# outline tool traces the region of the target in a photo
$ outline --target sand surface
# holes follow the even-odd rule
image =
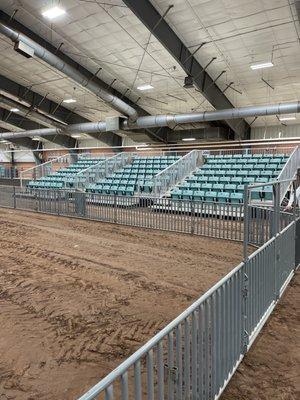
[[[97,382],[162,328],[236,265],[241,261],[243,247],[238,243],[193,236],[57,217],[5,209],[0,210],[0,399],[32,400],[75,399]]]
[[[300,273],[298,272],[287,289],[283,297],[279,303],[265,326],[233,377],[220,400],[300,400],[300,394],[300,314],[299,310],[300,300]]]

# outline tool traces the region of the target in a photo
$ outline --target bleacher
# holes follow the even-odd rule
[[[151,193],[152,189],[152,180],[154,176],[177,161],[181,157],[175,156],[156,156],[150,157],[134,156],[131,164],[127,165],[123,168],[117,171],[98,182],[87,186],[86,191],[91,193],[110,194],[133,196],[136,192],[143,193]]]
[[[88,168],[99,163],[101,161],[106,159],[102,157],[100,158],[84,158],[80,159],[76,162],[70,165],[60,169],[40,178],[35,180],[32,180],[26,185],[30,188],[60,189],[65,188],[73,188],[76,179],[79,179],[78,174]],[[97,165],[98,170],[102,167]]]
[[[212,202],[214,201],[218,202],[243,203],[244,184],[251,184],[257,182],[262,182],[266,183],[277,178],[288,158],[285,154],[243,154],[238,155],[212,155],[206,156],[204,165],[187,178],[171,191],[171,198],[175,199],[196,200]],[[272,200],[272,185],[252,191],[252,199],[263,200]]]

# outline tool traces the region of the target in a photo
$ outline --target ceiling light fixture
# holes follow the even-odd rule
[[[249,67],[253,70],[267,68],[273,67],[275,65],[271,62],[267,62],[265,63],[254,64]]]
[[[152,85],[148,84],[142,84],[144,85],[137,86],[137,89],[142,91],[151,90],[154,88]]]
[[[71,136],[71,137],[77,139],[82,138],[82,135],[80,134],[74,134],[72,135]]]
[[[296,120],[296,117],[294,116],[287,116],[285,117],[279,117],[279,120],[282,121]]]
[[[194,141],[197,139],[195,138],[183,138],[182,141]]]
[[[16,113],[20,111],[18,108],[12,108],[11,107],[10,112],[12,112]]]
[[[54,7],[49,9],[43,12],[42,13],[43,17],[47,18],[51,20],[63,15],[67,12],[66,11],[60,7],[56,6]]]
[[[63,102],[69,104],[74,103],[77,101],[75,99],[69,98],[71,99],[67,99],[63,100]]]

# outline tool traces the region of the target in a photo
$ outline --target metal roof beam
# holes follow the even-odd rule
[[[0,90],[10,94],[20,100],[25,101],[33,106],[31,107],[36,107],[48,115],[52,116],[65,123],[69,124],[73,124],[90,122],[89,120],[70,110],[69,110],[55,102],[46,98],[43,96],[1,75],[0,76]],[[113,146],[115,141],[118,141],[119,136],[111,132],[105,139],[105,143],[110,146]]]
[[[26,27],[15,19],[13,19],[8,15],[4,11],[0,10],[0,21],[5,22],[9,26],[14,29],[22,33],[39,44],[49,51],[53,53],[67,63],[78,70],[81,73],[89,80],[93,80],[95,82],[101,87],[106,90],[110,92],[114,95],[120,98],[125,100],[129,105],[135,108],[140,116],[150,115],[150,114],[127,97],[96,76],[90,71],[65,54],[58,48],[53,45]],[[165,142],[167,134],[170,130],[169,128],[164,128],[156,135],[155,130],[149,130],[149,136],[152,140]],[[88,122],[87,120],[74,122],[70,116],[67,120],[68,124],[72,124],[82,122]],[[154,133],[152,136],[151,132],[153,131]],[[69,109],[67,113],[70,113]]]
[[[0,107],[0,120],[6,123],[18,128],[18,130],[25,130],[40,129],[41,125],[22,116],[16,113],[13,113],[7,110]],[[73,148],[76,144],[76,140],[69,136],[62,134],[59,135],[47,136],[47,140],[67,148],[69,147]]]
[[[193,76],[195,85],[212,106],[217,109],[226,109],[234,107],[229,100],[206,71],[204,67],[198,62],[194,56],[159,13],[149,0],[122,0],[128,7],[152,33],[182,67],[187,75]],[[235,138],[246,139],[249,134],[250,129],[248,123],[242,119],[237,120],[226,120],[226,124],[235,132]]]

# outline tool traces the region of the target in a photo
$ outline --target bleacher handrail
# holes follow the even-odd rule
[[[277,178],[278,181],[284,181],[284,182],[280,187],[280,202],[282,202],[287,192],[287,191],[291,184],[297,173],[297,171],[300,167],[300,150],[299,146],[297,146],[290,155],[288,159],[280,173]]]
[[[184,179],[203,163],[203,151],[199,150],[193,150],[188,153],[175,162],[165,169],[155,175],[152,181],[152,195],[158,197],[162,196],[169,190],[177,184]]]
[[[63,155],[62,155],[44,163],[32,167],[20,172],[20,184],[22,188],[24,180],[33,179],[38,179],[47,175],[52,172],[53,172],[53,165],[56,163],[60,162],[60,160],[67,160],[66,162],[70,164],[72,159],[73,155],[72,155],[68,153]],[[30,176],[27,175],[29,174]]]
[[[102,160],[97,163],[92,165],[76,174],[75,183],[75,188],[79,189],[86,186],[86,185],[94,183],[121,168],[132,161],[133,153],[119,153],[111,157],[106,157]],[[82,180],[82,179],[87,172],[86,180]],[[94,171],[94,175],[89,174]],[[104,167],[103,169],[97,168],[99,167]]]

